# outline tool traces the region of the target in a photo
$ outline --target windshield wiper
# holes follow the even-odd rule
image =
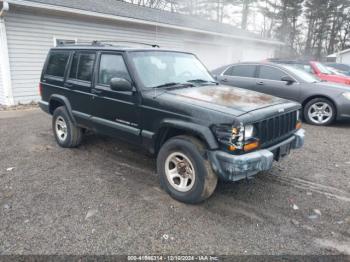
[[[193,84],[187,83],[182,83],[172,82],[168,82],[170,83],[166,83],[158,86],[152,87],[157,89],[159,88],[174,87],[178,86],[183,87],[189,87],[193,86]]]
[[[215,81],[210,81],[202,79],[192,79],[194,80],[189,80],[186,82],[193,83],[199,83],[197,84],[204,83],[210,83],[218,85],[217,84],[219,83]]]

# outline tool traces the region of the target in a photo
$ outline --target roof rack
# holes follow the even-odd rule
[[[152,44],[141,42],[133,41],[115,40],[95,40],[91,41],[75,41],[75,43],[71,43],[61,42],[56,45],[61,46],[66,46],[83,45],[102,46],[107,46],[105,45],[113,46],[113,44],[123,43],[124,44],[135,44],[153,47],[154,48],[160,48],[160,46],[156,44]]]
[[[115,40],[94,40],[92,43],[92,45],[101,45],[108,44],[112,45],[114,43],[123,43],[136,44],[148,46],[155,48],[159,48],[161,47],[157,44],[144,43],[144,42],[133,41]]]

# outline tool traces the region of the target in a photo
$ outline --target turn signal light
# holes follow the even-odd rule
[[[260,144],[260,142],[258,141],[253,141],[255,142],[251,142],[245,145],[244,146],[244,151],[246,152],[254,150],[259,148]]]
[[[235,146],[231,145],[228,147],[228,150],[232,152],[232,151],[236,151],[237,149]]]
[[[302,128],[302,124],[299,120],[299,122],[297,122],[296,127],[296,129],[301,129]]]
[[[39,83],[39,95],[42,96],[42,85],[43,84]]]

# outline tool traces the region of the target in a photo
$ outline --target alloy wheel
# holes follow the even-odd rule
[[[318,102],[312,105],[311,105],[308,111],[308,114],[309,118],[313,123],[318,124],[324,124],[328,122],[333,116],[333,111],[332,106],[325,102]]]

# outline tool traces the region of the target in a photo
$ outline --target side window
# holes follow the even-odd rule
[[[264,79],[270,80],[281,81],[281,78],[287,75],[287,74],[280,70],[279,69],[267,66],[261,66],[260,69],[260,73],[259,78]]]
[[[63,79],[69,56],[69,52],[51,52],[50,55],[48,62],[48,63],[45,74],[48,75],[58,77],[62,77]]]
[[[235,67],[236,66],[231,66],[231,67],[227,69],[224,73],[225,76],[232,76],[233,75],[233,71]]]
[[[69,78],[73,79],[77,79],[77,70],[79,59],[79,53],[75,53],[73,57],[72,64],[71,62],[71,67],[70,71]]]
[[[129,81],[131,81],[130,77],[128,72],[123,58],[121,55],[109,54],[102,54],[101,56],[99,72],[98,83],[104,85],[110,85],[110,82],[112,78],[123,78]]]
[[[314,70],[313,69],[310,65],[304,65],[303,68],[305,71],[311,74],[315,74]]]
[[[72,61],[71,68],[69,76],[71,79],[75,79],[84,81],[91,82],[92,78],[93,68],[96,55],[93,53],[75,53]]]
[[[225,75],[229,76],[233,76],[246,77],[253,78],[255,77],[256,67],[257,66],[251,65],[237,65],[230,68],[230,69],[226,71]]]

